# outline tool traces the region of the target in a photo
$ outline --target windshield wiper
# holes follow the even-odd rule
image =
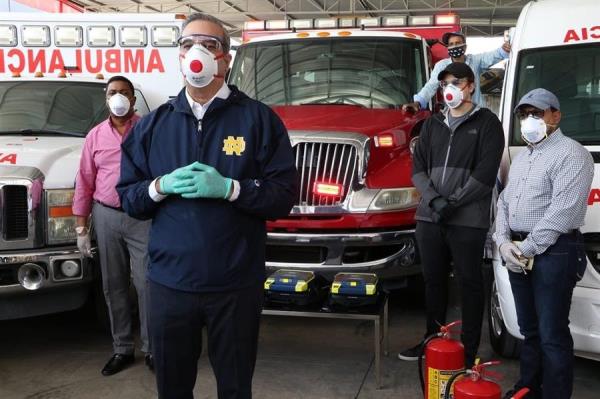
[[[21,129],[23,130],[0,131],[0,135],[8,135],[12,134],[17,135],[24,135],[28,136],[37,135],[60,135],[74,137],[85,137],[82,133],[54,130],[36,129]]]
[[[340,95],[331,96],[300,104],[301,105],[319,105],[317,104],[326,105],[346,105],[355,106],[363,108],[366,108],[366,106],[352,99],[348,96]]]

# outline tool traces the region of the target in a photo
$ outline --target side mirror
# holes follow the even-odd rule
[[[441,43],[438,39],[433,38],[435,39],[426,39],[427,44],[431,47],[436,44],[438,43],[442,44]]]

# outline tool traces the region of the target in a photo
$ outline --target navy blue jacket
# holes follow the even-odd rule
[[[150,259],[148,277],[152,281],[175,289],[192,292],[210,292],[240,289],[265,280],[265,266],[266,220],[283,217],[288,214],[297,196],[297,172],[287,131],[278,116],[267,106],[248,97],[234,86],[230,86],[232,92],[226,101],[217,97],[210,106],[202,120],[202,130],[198,132],[198,123],[191,110],[183,89],[176,98],[162,105],[138,121],[122,145],[121,175],[117,188],[123,208],[131,216],[141,219],[153,219],[148,250]],[[240,195],[234,202],[218,199],[186,199],[172,194],[160,202],[154,202],[148,194],[149,185],[156,178],[195,161],[214,166],[222,175],[240,181]],[[245,148],[239,155],[226,144],[230,135],[234,140],[243,137]]]

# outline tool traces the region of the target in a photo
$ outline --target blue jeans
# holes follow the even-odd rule
[[[515,388],[527,387],[532,390],[527,398],[566,399],[571,398],[573,383],[573,342],[569,327],[569,314],[573,289],[585,270],[586,257],[582,257],[583,243],[580,233],[561,235],[555,244],[550,247],[542,254],[535,257],[533,269],[527,275],[508,271],[514,298],[520,331],[524,338],[520,360],[520,378]]]

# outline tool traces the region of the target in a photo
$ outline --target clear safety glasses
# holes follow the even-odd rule
[[[178,39],[179,48],[181,52],[186,53],[193,45],[198,44],[202,45],[211,52],[216,54],[223,52],[223,44],[220,38],[208,35],[192,34],[193,35],[183,36]]]
[[[450,85],[453,85],[457,87],[462,83],[467,82],[467,78],[461,78],[457,79],[454,79],[450,81],[445,81],[443,80],[439,82],[440,87],[443,89]]]

